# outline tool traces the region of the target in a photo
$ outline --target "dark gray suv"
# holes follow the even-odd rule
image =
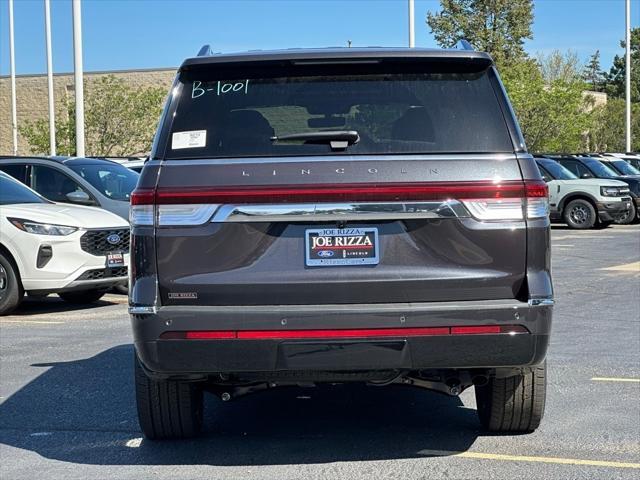
[[[551,277],[547,188],[527,150],[490,55],[469,50],[375,49],[294,50],[226,55],[203,55],[183,61],[161,118],[150,159],[145,165],[131,202],[132,256],[129,303],[135,342],[135,372],[138,414],[143,433],[150,439],[190,437],[201,429],[204,390],[227,401],[248,393],[282,386],[356,382],[377,386],[399,384],[430,389],[454,396],[474,385],[480,422],[490,431],[523,432],[536,430],[543,416],[546,384],[545,358],[551,327],[553,296]]]

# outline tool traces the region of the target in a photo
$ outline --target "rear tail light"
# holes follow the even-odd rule
[[[246,186],[172,189],[168,188],[150,189],[137,189],[131,195],[131,225],[151,225],[155,221],[158,226],[183,225],[200,225],[209,220],[220,204],[278,204],[302,202],[337,202],[398,201],[461,200],[473,216],[480,220],[521,220],[526,218],[544,218],[548,213],[547,185],[541,181],[480,181],[476,182],[445,182],[382,184],[295,185],[275,186]]]
[[[217,209],[219,205],[203,204],[175,204],[171,205],[157,205],[157,222],[159,226],[201,225],[209,221]]]
[[[137,189],[132,192],[130,199],[129,219],[131,226],[150,226],[154,225],[154,211],[155,189]]]
[[[134,191],[131,196],[131,203],[129,215],[131,226],[153,226],[154,224],[160,226],[184,226],[201,225],[210,220],[219,205],[205,204],[156,204],[156,192],[152,189],[140,189]]]
[[[474,217],[480,220],[523,220],[523,200],[520,198],[509,198],[507,199],[489,199],[463,200],[463,203]]]
[[[548,190],[546,183],[539,181],[525,181],[522,195],[517,198],[490,198],[462,200],[463,203],[474,217],[480,220],[523,220],[526,211],[526,218],[530,219],[545,218],[549,213]]]
[[[131,205],[129,211],[129,221],[132,226],[152,226],[154,223],[154,205]]]

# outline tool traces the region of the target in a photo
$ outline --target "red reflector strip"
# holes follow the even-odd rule
[[[498,334],[503,332],[500,326],[463,326],[459,327],[451,327],[451,334],[454,335],[483,334]]]
[[[206,331],[164,332],[160,338],[165,339],[238,339],[247,340],[288,339],[313,339],[358,338],[403,337],[436,336],[482,334],[514,334],[529,333],[525,327],[517,325],[511,326],[501,326],[492,325],[486,326],[436,327],[396,328],[366,329],[335,329],[301,330],[257,330],[235,331]]]
[[[383,337],[443,335],[449,334],[449,329],[445,327],[429,327],[425,328],[400,328],[378,329],[328,330],[311,330],[289,331],[238,331],[238,339],[286,339],[293,338],[297,339],[312,338],[350,338]]]
[[[189,331],[185,333],[185,338],[188,339],[233,339],[237,338],[236,332],[232,331]]]
[[[532,194],[539,195],[542,187],[546,188],[546,184],[535,182],[525,184],[521,181],[471,181],[467,182],[438,182],[373,184],[369,183],[349,184],[312,185],[244,186],[205,188],[183,188],[177,189],[161,187],[155,191],[147,189],[138,189],[133,192],[131,198],[131,205],[151,204],[179,204],[200,203],[227,204],[307,202],[358,201],[396,201],[411,200],[416,201],[479,198],[520,198],[524,197],[530,184]]]

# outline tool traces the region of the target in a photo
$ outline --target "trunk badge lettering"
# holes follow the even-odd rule
[[[181,300],[190,299],[196,299],[198,298],[198,294],[194,292],[169,292],[168,294],[168,298],[171,299],[177,299]]]

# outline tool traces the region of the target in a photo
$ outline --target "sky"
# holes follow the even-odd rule
[[[406,46],[408,41],[407,0],[82,0],[83,55],[85,71],[97,71],[178,66],[184,58],[195,55],[202,45],[210,44],[214,52],[224,52],[301,47],[346,46],[350,39],[353,46]],[[608,69],[615,54],[624,54],[618,43],[624,36],[624,0],[535,0],[534,39],[526,42],[526,50],[534,56],[537,52],[548,53],[554,49],[575,51],[584,63],[595,50],[600,50],[602,67]],[[43,0],[14,0],[16,74],[46,73]],[[72,17],[71,0],[51,0],[53,69],[57,73],[73,71]],[[437,47],[425,21],[427,12],[439,10],[439,0],[415,0],[416,47]],[[0,0],[0,76],[9,74],[8,0]],[[640,0],[631,0],[632,26],[640,26]]]

